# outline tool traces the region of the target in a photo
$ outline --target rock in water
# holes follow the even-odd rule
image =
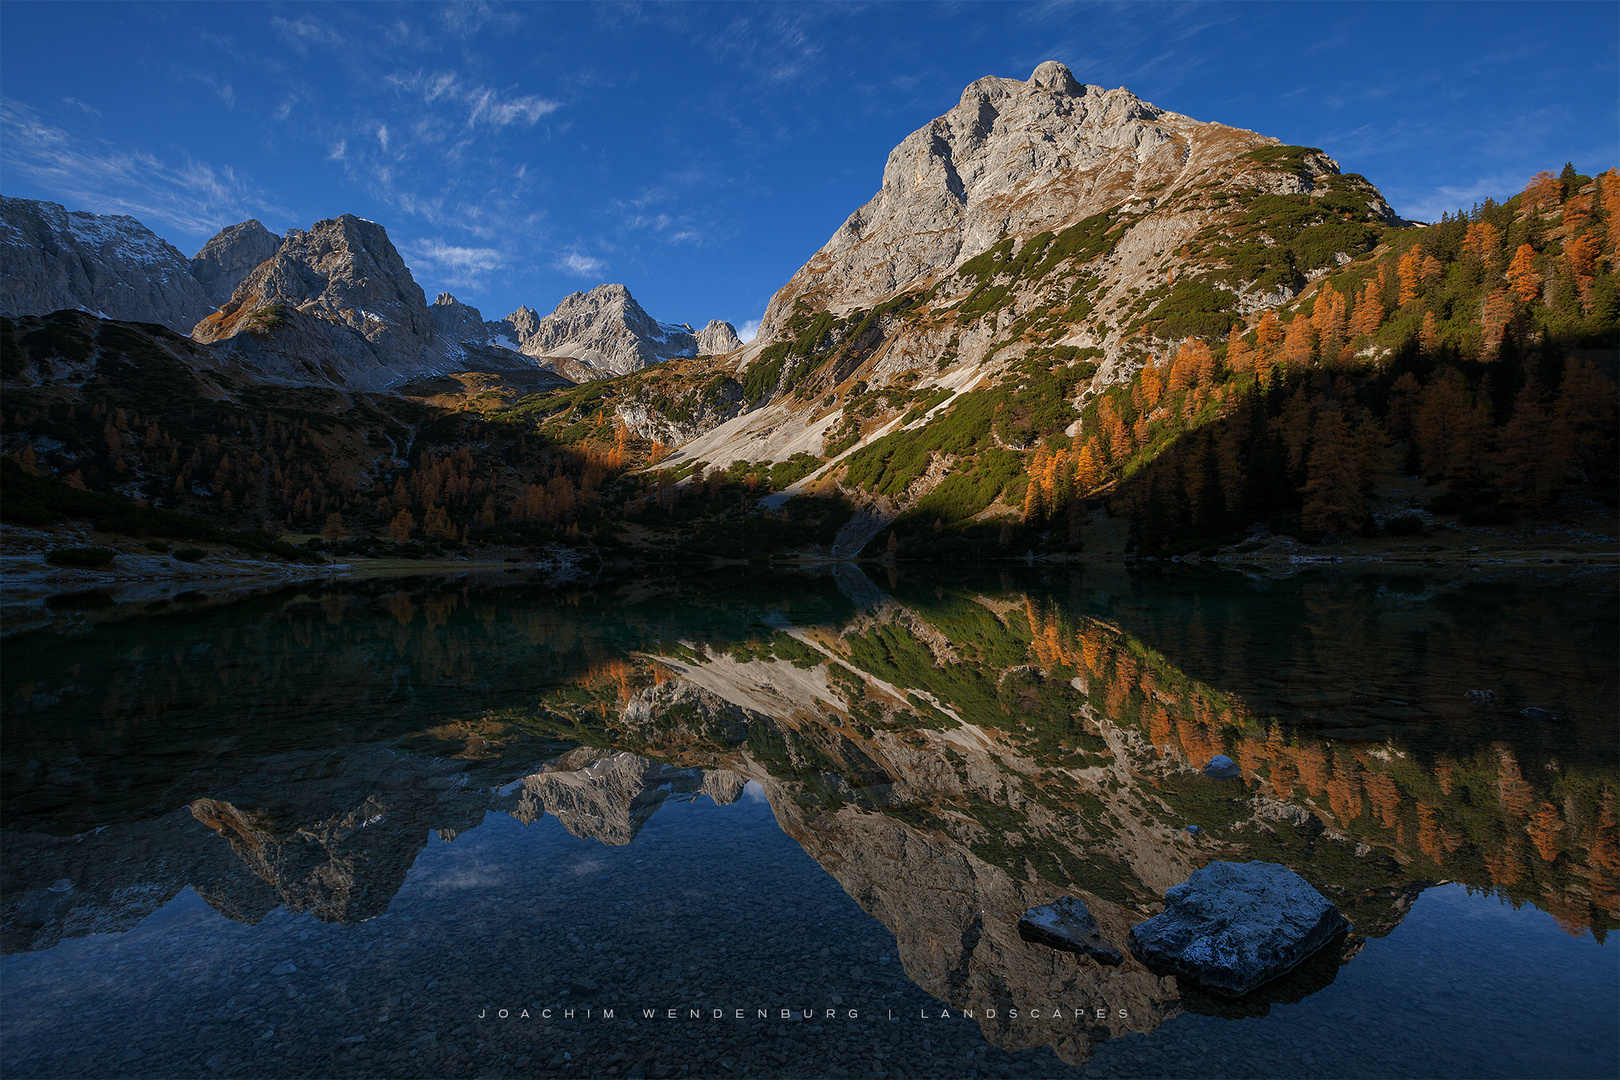
[[[1225,755],[1216,755],[1201,769],[1204,775],[1218,779],[1240,778],[1242,774],[1240,769],[1231,758]]]
[[[1123,955],[1100,935],[1096,922],[1083,902],[1076,898],[1065,896],[1052,903],[1030,909],[1019,920],[1018,929],[1024,940],[1092,956],[1104,965],[1117,966],[1123,962]]]
[[[1334,905],[1296,873],[1281,864],[1213,862],[1167,892],[1165,912],[1132,928],[1130,939],[1131,952],[1151,968],[1168,971],[1214,993],[1234,998],[1286,973],[1350,926]]]

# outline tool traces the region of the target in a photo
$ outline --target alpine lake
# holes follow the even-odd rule
[[[3,651],[0,1071],[4,1076],[1613,1077],[1620,1073],[1619,608],[1612,569],[1538,574],[1316,567],[1276,576],[1164,564],[824,566],[547,580],[528,570],[386,580],[321,580],[257,591],[93,592],[7,605]],[[1234,1000],[1152,972],[1128,953],[1130,928],[1161,910],[1165,891],[1213,860],[1284,863],[1334,903],[1354,927],[1288,975]],[[1066,894],[1082,898],[1125,963],[1115,967],[1023,939],[1019,915]],[[1201,768],[1224,753],[1242,776],[1216,780]]]

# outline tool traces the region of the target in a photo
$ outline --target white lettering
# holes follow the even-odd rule
[[[615,1018],[615,1009],[604,1009],[602,1012],[602,1019],[611,1019]]]
[[[487,1006],[478,1016],[477,1018],[482,1019],[487,1015]]]
[[[508,1018],[509,1014],[508,1009],[501,1009],[498,1013],[498,1018],[504,1019]]]
[[[527,1019],[531,1018],[529,1012],[526,1008],[521,1011],[520,1018]]]
[[[547,1008],[541,1011],[542,1018],[548,1019],[552,1018],[552,1008]]]
[[[655,1010],[651,1009],[643,1009],[643,1015],[644,1019],[653,1019],[656,1014]]]
[[[573,1019],[575,1015],[575,1010],[571,1008],[564,1010],[564,1019]]]

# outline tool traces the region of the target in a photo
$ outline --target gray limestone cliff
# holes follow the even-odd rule
[[[0,313],[19,316],[48,314],[61,309],[82,309],[114,319],[159,323],[184,334],[216,306],[205,287],[193,276],[191,261],[133,217],[71,211],[55,203],[0,196]]]

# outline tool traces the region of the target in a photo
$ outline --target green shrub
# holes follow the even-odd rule
[[[110,564],[116,556],[117,552],[104,547],[91,546],[56,549],[51,551],[46,555],[47,562],[58,566],[97,569]]]

